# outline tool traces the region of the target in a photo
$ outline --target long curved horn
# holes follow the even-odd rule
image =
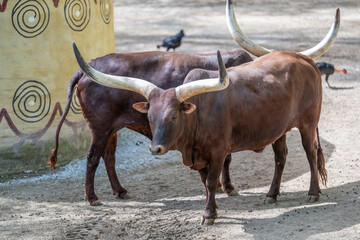
[[[142,95],[147,99],[148,99],[150,92],[155,88],[157,88],[157,86],[147,81],[140,79],[128,77],[116,76],[102,73],[94,69],[84,60],[79,51],[75,43],[73,43],[73,47],[76,58],[80,67],[85,74],[94,81],[100,84],[105,86],[119,89],[128,90],[138,93]]]
[[[314,47],[304,51],[300,52],[300,53],[309,57],[313,59],[315,59],[326,53],[329,48],[331,47],[335,40],[340,26],[340,10],[341,9],[337,8],[334,22],[331,27],[329,31],[323,40],[315,46]]]
[[[184,102],[187,99],[193,96],[203,93],[223,90],[223,89],[227,88],[229,84],[229,80],[227,72],[221,56],[220,51],[217,51],[217,55],[219,72],[219,77],[215,78],[199,80],[192,82],[186,83],[175,88],[177,98],[180,102]]]
[[[263,47],[257,44],[248,38],[241,29],[237,22],[234,11],[232,0],[227,0],[226,9],[226,18],[228,27],[231,34],[236,42],[247,51],[258,57],[259,57],[271,52],[270,50]]]
[[[228,27],[230,32],[237,43],[246,50],[254,55],[259,57],[266,54],[271,52],[270,50],[263,47],[257,44],[248,38],[241,29],[238,24],[235,17],[233,5],[232,0],[227,0],[226,12],[227,22]],[[334,22],[331,28],[328,33],[322,41],[314,47],[304,51],[299,52],[313,59],[317,58],[324,54],[331,46],[335,40],[340,26],[340,11],[341,10],[337,9]]]

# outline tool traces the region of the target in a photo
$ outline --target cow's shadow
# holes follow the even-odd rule
[[[270,186],[275,169],[274,153],[271,146],[268,146],[263,153],[257,153],[250,151],[244,151],[233,154],[233,159],[231,164],[230,171],[232,178],[232,182],[234,183],[235,187],[241,190],[251,188],[265,186]],[[298,130],[293,130],[287,133],[287,137],[288,155],[282,178],[282,182],[296,178],[310,171],[309,164],[307,160],[306,154],[301,143],[301,137]],[[320,142],[321,144],[326,162],[331,156],[331,155],[335,148],[333,144],[329,142],[325,139],[320,137]],[[321,137],[321,128],[320,130],[320,135]]]
[[[261,216],[256,217],[234,218],[220,215],[217,224],[229,224],[242,225],[245,232],[252,235],[254,239],[264,239],[264,231],[270,234],[268,239],[307,239],[311,236],[324,233],[333,232],[337,232],[347,228],[351,227],[360,223],[360,213],[359,215],[360,203],[359,194],[360,180],[324,190],[319,202],[313,203],[306,203],[299,205],[299,203],[292,200],[280,202],[276,205],[265,205],[260,207],[261,210],[266,209],[270,209],[274,207],[280,208],[284,205],[291,210],[285,212],[275,217],[265,218]],[[306,192],[301,192],[298,194],[306,195]],[[283,228],[286,224],[286,234]],[[284,235],[290,233],[292,235]]]

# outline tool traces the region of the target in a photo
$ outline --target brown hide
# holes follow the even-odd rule
[[[150,150],[154,155],[166,153],[170,149],[179,150],[182,154],[184,164],[198,171],[206,188],[206,207],[203,217],[211,222],[217,217],[216,208],[215,194],[217,187],[217,182],[226,156],[231,153],[244,150],[260,150],[272,143],[275,154],[275,172],[272,184],[267,196],[274,201],[279,193],[281,178],[287,155],[286,138],[286,132],[295,127],[299,129],[302,139],[302,143],[309,162],[311,173],[310,189],[308,193],[310,201],[317,201],[320,191],[318,173],[325,184],[327,177],[324,157],[321,149],[317,127],[320,116],[322,97],[321,74],[312,59],[298,53],[278,51],[270,53],[251,62],[227,69],[231,84],[225,90],[197,95],[187,100],[187,104],[195,104],[196,110],[190,114],[185,113],[181,102],[175,97],[175,89],[162,90],[158,88],[153,90],[148,97],[149,106],[148,113],[152,132],[154,133]],[[186,77],[185,82],[218,77],[218,72],[197,69],[190,72]]]
[[[84,116],[87,120],[92,132],[92,141],[88,155],[85,192],[88,199],[91,204],[98,204],[98,199],[94,191],[94,177],[96,169],[99,163],[99,158],[103,157],[114,194],[122,198],[126,197],[127,190],[122,187],[116,175],[115,166],[116,132],[122,128],[126,127],[142,134],[151,139],[152,136],[146,114],[141,114],[132,108],[133,104],[140,101],[144,101],[144,97],[138,94],[129,91],[110,88],[95,83],[79,70],[74,75],[70,81],[68,89],[67,105],[59,123],[56,134],[56,147],[52,151],[49,158],[49,165],[55,167],[57,158],[58,140],[59,133],[63,122],[70,108],[71,98],[75,86],[77,83],[77,94],[82,110]],[[110,54],[93,60],[89,63],[92,67],[101,72],[113,75],[140,78],[147,80],[165,89],[178,86],[183,83],[184,78],[188,72],[196,68],[201,68],[211,70],[216,70],[218,66],[216,54],[167,53],[155,51],[156,52],[149,52],[122,54]],[[249,54],[239,48],[228,52],[223,52],[223,57],[226,67],[235,66],[252,60]],[[228,180],[228,189],[233,189],[230,180]]]
[[[174,95],[173,88],[166,91],[159,89],[154,90],[149,97],[150,108],[148,113],[152,123],[154,135],[151,146],[162,145],[166,150],[177,149],[183,153],[184,163],[194,163],[193,168],[198,170],[204,167],[203,156],[208,156],[212,151],[220,152],[224,155],[243,150],[252,150],[257,151],[274,142],[288,131],[295,127],[299,128],[304,121],[311,121],[307,124],[317,125],[320,114],[322,91],[320,73],[312,60],[303,55],[290,52],[277,51],[259,58],[252,62],[228,69],[230,85],[227,89],[218,92],[201,94],[187,100],[197,106],[196,112],[188,116],[180,111],[181,105]],[[197,69],[190,72],[184,82],[189,82],[201,79],[218,77],[218,72]],[[176,124],[172,124],[168,117],[177,112],[179,116]],[[197,164],[196,160],[201,158],[202,164]],[[161,135],[161,139],[156,137]]]

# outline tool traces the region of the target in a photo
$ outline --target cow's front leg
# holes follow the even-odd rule
[[[203,216],[203,220],[202,224],[207,225],[211,225],[214,223],[215,219],[217,216],[217,212],[216,210],[217,206],[215,198],[216,191],[218,187],[218,180],[222,170],[222,166],[223,166],[225,160],[225,156],[224,156],[220,158],[216,158],[212,157],[210,161],[207,169],[208,171],[205,184],[207,192],[207,200],[205,210]]]
[[[199,175],[200,173],[201,180],[205,187],[206,191],[206,204],[208,201],[208,190],[206,186],[206,181],[208,173],[208,168],[206,167],[204,168],[199,170]]]

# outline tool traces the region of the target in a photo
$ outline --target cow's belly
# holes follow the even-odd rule
[[[231,152],[234,152],[246,150],[250,150],[258,152],[263,149],[268,145],[273,143],[286,133],[288,131],[295,127],[294,124],[277,123],[279,124],[266,124],[260,125],[256,127],[243,127],[239,129],[234,129],[232,135]]]

